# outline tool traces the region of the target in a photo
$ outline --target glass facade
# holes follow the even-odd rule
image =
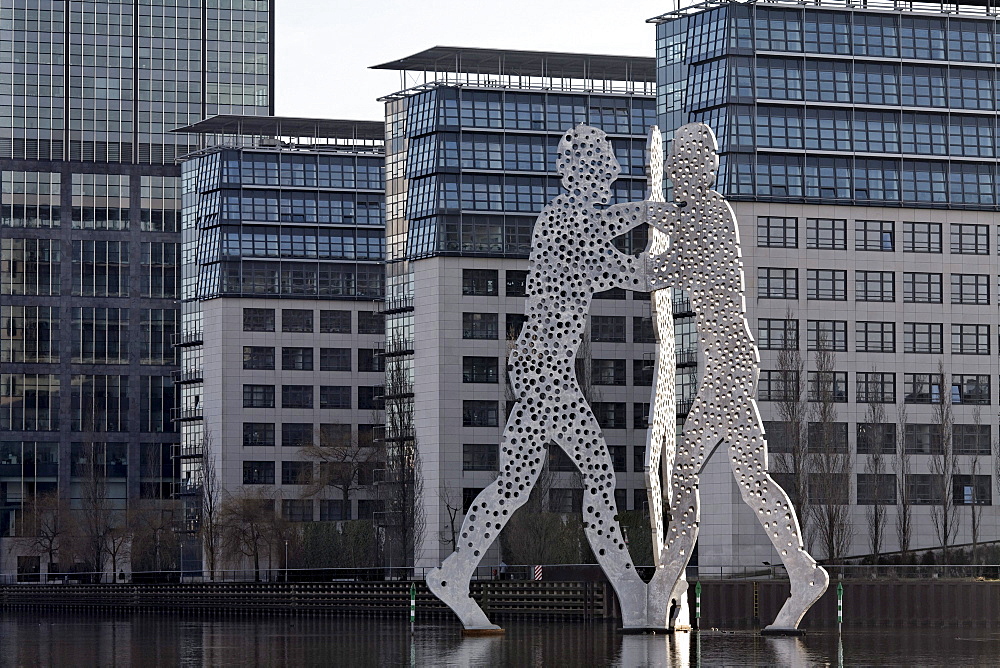
[[[949,207],[994,211],[998,208],[997,154],[998,63],[1000,50],[995,17],[972,18],[732,3],[658,24],[658,108],[663,127],[673,128],[690,121],[705,121],[715,130],[721,147],[719,190],[734,201],[803,201],[886,206]]]
[[[196,136],[170,131],[218,113],[267,114],[273,110],[273,0],[223,0],[68,2],[53,0],[11,0],[0,9],[0,65],[5,83],[0,98],[0,322],[0,374],[3,378],[3,448],[18,452],[17,461],[46,462],[44,466],[0,466],[0,536],[8,535],[21,502],[38,490],[56,491],[67,501],[80,496],[80,482],[71,478],[72,448],[96,440],[118,460],[140,462],[143,449],[170,456],[178,440],[171,412],[177,405],[175,338],[179,322],[180,170],[174,160],[196,148]],[[109,487],[115,500],[168,494],[176,475],[171,464],[146,475],[139,466],[123,467]],[[46,431],[45,443],[39,442],[37,431]]]

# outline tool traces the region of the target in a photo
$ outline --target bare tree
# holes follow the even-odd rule
[[[68,504],[61,501],[57,491],[35,495],[26,500],[18,517],[16,534],[24,540],[20,545],[31,554],[46,557],[49,568],[56,564],[56,555],[61,553],[66,535],[66,529],[70,522],[70,512]]]
[[[930,462],[930,469],[935,490],[935,502],[930,508],[933,525],[942,549],[945,562],[949,561],[950,547],[957,533],[959,524],[958,508],[953,495],[953,477],[960,473],[958,462],[953,445],[953,416],[950,392],[945,392],[944,388],[949,386],[944,383],[944,370],[943,361],[938,362],[938,377],[942,385],[938,393],[938,401],[935,405],[934,415],[940,441],[940,445],[932,443]]]
[[[360,443],[357,434],[350,432],[342,434],[321,434],[319,443],[310,443],[300,450],[301,454],[319,463],[319,475],[307,483],[304,489],[305,496],[312,497],[322,496],[330,487],[338,492],[344,508],[349,510],[353,491],[373,486],[374,471],[380,463],[379,453],[372,443]]]
[[[981,532],[982,512],[982,505],[988,500],[980,498],[980,488],[977,481],[980,471],[979,451],[978,447],[972,454],[969,471],[969,475],[972,493],[970,512],[970,528],[972,544],[972,564],[979,564],[979,541]],[[973,423],[975,428],[977,443],[982,425],[981,407],[975,404],[973,411]]]
[[[853,538],[853,526],[850,520],[850,479],[853,468],[851,454],[844,434],[840,434],[836,404],[843,389],[836,386],[836,357],[825,340],[821,335],[814,358],[816,371],[811,388],[814,424],[810,424],[809,447],[811,458],[810,475],[810,489],[812,496],[810,507],[814,528],[828,559],[835,562],[846,556]]]
[[[203,437],[200,497],[200,519],[198,529],[211,581],[215,580],[222,543],[221,519],[222,501],[222,487],[217,470],[216,459],[208,453],[213,453],[211,432],[206,430]]]
[[[176,528],[180,511],[176,501],[153,499],[144,499],[133,502],[130,520],[133,526],[132,539],[130,554],[134,571],[157,571],[172,570],[179,565],[177,559],[180,543]]]
[[[442,543],[446,545],[453,551],[457,549],[457,536],[461,521],[463,517],[463,503],[458,491],[452,487],[444,491],[441,495],[441,499],[444,504],[448,519],[448,525],[442,530],[440,539]]]
[[[910,492],[911,462],[911,456],[906,443],[906,434],[908,422],[908,412],[904,397],[897,406],[896,454],[894,464],[898,493],[898,502],[895,526],[899,549],[904,559],[909,556],[913,528],[912,523],[912,500]]]
[[[108,529],[104,543],[104,550],[107,563],[110,567],[112,580],[121,579],[117,574],[121,573],[120,566],[124,566],[130,559],[133,540],[136,533],[137,523],[136,514],[129,510],[123,509],[112,509],[109,515]]]
[[[79,511],[79,520],[76,524],[78,535],[79,551],[94,573],[102,574],[104,570],[104,558],[107,552],[107,542],[114,526],[113,510],[107,492],[105,461],[105,451],[97,444],[90,444],[89,448],[83,453],[81,461],[76,462],[81,478],[81,506]]]
[[[274,499],[264,491],[259,489],[244,489],[239,493],[226,499],[220,507],[220,534],[222,551],[230,558],[246,557],[252,561],[256,581],[260,581],[261,557],[266,556],[270,567],[271,548],[274,537],[275,514],[274,507]]]
[[[878,564],[883,545],[886,520],[886,504],[884,498],[885,486],[883,482],[888,467],[885,459],[884,444],[886,417],[884,404],[874,401],[880,397],[869,397],[865,427],[859,431],[858,451],[867,453],[864,472],[870,477],[873,496],[870,504],[866,506],[866,522],[868,531],[869,545],[875,564]],[[891,490],[894,496],[896,489]],[[894,439],[892,446],[896,445]]]
[[[553,475],[546,461],[525,504],[515,512],[501,533],[501,545],[505,560],[515,564],[543,564],[579,562],[580,541],[584,537],[576,535],[576,523],[568,520],[560,513],[550,512],[549,501],[553,480]]]
[[[786,340],[785,347],[779,351],[777,358],[780,398],[777,402],[778,416],[784,424],[785,451],[775,455],[775,471],[791,477],[793,483],[786,491],[790,497],[801,525],[804,539],[811,550],[813,542],[813,533],[810,528],[809,460],[807,442],[807,410],[805,384],[805,365],[797,341],[790,343]],[[794,319],[794,312],[788,311],[785,319]]]

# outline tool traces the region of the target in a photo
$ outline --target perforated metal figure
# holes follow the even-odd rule
[[[646,291],[645,260],[619,252],[611,243],[614,238],[646,222],[648,202],[627,203],[606,207],[612,195],[611,186],[621,171],[604,131],[581,125],[564,135],[559,145],[558,168],[566,193],[556,197],[541,211],[534,229],[527,281],[526,322],[508,360],[509,377],[517,403],[508,419],[502,441],[498,479],[475,498],[461,528],[456,551],[426,578],[429,588],[455,611],[467,629],[497,629],[469,596],[469,580],[483,555],[516,510],[526,502],[551,446],[561,447],[583,476],[583,510],[585,533],[602,568],[618,594],[626,626],[645,625],[646,587],[636,573],[617,522],[614,498],[615,475],[604,437],[576,379],[575,360],[586,330],[588,313],[594,293],[616,288]]]
[[[804,549],[799,522],[788,496],[768,473],[767,447],[762,423],[754,397],[759,373],[759,354],[746,319],[744,274],[737,223],[731,207],[719,193],[711,189],[718,167],[717,142],[709,126],[695,122],[677,129],[666,165],[673,185],[674,201],[651,213],[651,222],[660,234],[668,236],[671,242],[665,252],[650,248],[650,288],[656,296],[672,287],[687,290],[695,313],[704,364],[698,392],[684,426],[673,463],[664,463],[673,472],[668,494],[671,515],[654,581],[673,587],[673,596],[679,597],[686,585],[682,577],[698,535],[699,521],[698,474],[709,453],[720,443],[727,445],[730,462],[743,499],[753,511],[788,571],[792,593],[767,631],[794,631],[806,612],[828,587],[829,576]],[[654,402],[654,423],[658,422],[657,410],[667,410],[663,401]],[[663,327],[663,312],[658,312],[657,324]]]

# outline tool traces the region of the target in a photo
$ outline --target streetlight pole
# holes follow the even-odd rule
[[[288,572],[289,568],[288,559],[288,551],[289,541],[286,539],[284,542],[285,552],[284,559],[285,575],[285,579],[286,584],[288,581]]]

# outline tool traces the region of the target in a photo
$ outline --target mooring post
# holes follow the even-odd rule
[[[410,626],[411,636],[414,632],[416,603],[416,587],[415,582],[411,582],[410,591]]]
[[[837,611],[838,633],[839,635],[842,631],[843,609],[843,594],[844,590],[842,582],[839,582],[837,588]]]
[[[695,586],[695,629],[700,631],[701,603],[701,598],[702,586],[699,580]]]

